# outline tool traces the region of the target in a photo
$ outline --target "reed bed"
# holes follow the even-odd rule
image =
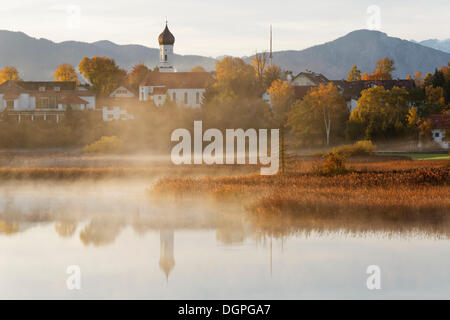
[[[422,162],[418,165],[412,161],[392,161],[385,163],[358,163],[361,169],[345,174],[333,176],[321,176],[305,169],[304,164],[295,164],[302,170],[293,170],[291,165],[289,173],[273,176],[261,176],[256,174],[234,177],[174,178],[160,179],[152,188],[150,192],[153,197],[169,197],[177,199],[200,198],[204,200],[210,198],[223,203],[232,202],[241,204],[253,224],[262,230],[288,233],[294,230],[316,228],[353,228],[354,231],[375,228],[385,230],[387,226],[396,230],[419,230],[430,232],[445,228],[440,232],[450,236],[450,169],[446,162],[433,161],[428,168]]]

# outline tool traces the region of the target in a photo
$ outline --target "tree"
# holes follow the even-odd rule
[[[129,86],[135,90],[137,90],[138,89],[140,84],[144,81],[149,72],[151,72],[149,68],[143,64],[141,63],[142,64],[135,65],[128,75],[127,74],[127,79]]]
[[[348,74],[347,81],[357,81],[361,80],[361,72],[357,67],[357,65],[353,65],[349,73]]]
[[[275,80],[267,91],[270,96],[272,106],[273,114],[274,119],[279,127],[284,127],[287,120],[288,114],[294,102],[295,98],[294,92],[292,87],[287,81],[279,80]]]
[[[78,83],[78,77],[75,70],[73,66],[69,64],[63,64],[58,66],[54,73],[54,77],[55,81],[74,81]]]
[[[374,80],[391,80],[392,78],[392,72],[396,70],[394,66],[395,62],[387,57],[377,61],[376,65],[376,69],[372,75],[377,79]]]
[[[295,100],[295,96],[294,91],[292,87],[287,81],[279,80],[274,80],[267,91],[270,96],[271,103],[272,107],[272,113],[275,124],[280,130],[280,149],[279,151],[281,159],[281,172],[284,173],[285,171],[285,149],[286,151],[285,142],[285,128],[289,112]]]
[[[92,85],[95,91],[96,91],[100,94],[108,94],[118,86],[122,82],[123,82],[126,76],[126,71],[119,68],[116,64],[114,60],[106,57],[98,57],[88,58],[86,57],[80,62],[79,69],[82,74]]]
[[[416,87],[422,87],[424,84],[424,80],[422,76],[422,73],[420,72],[416,72],[414,76],[414,79]]]
[[[420,112],[421,117],[427,117],[433,114],[439,114],[443,112],[445,105],[444,89],[441,87],[434,87],[431,85],[425,87],[425,100]]]
[[[201,66],[197,66],[193,67],[190,71],[191,72],[206,72],[205,68]]]
[[[265,72],[268,60],[268,57],[266,52],[265,52],[258,54],[257,52],[255,55],[251,60],[251,63],[255,71],[256,77],[259,83],[263,85],[264,72]]]
[[[281,71],[280,67],[274,64],[273,64],[271,65],[270,65],[265,69],[264,74],[263,81],[264,79],[264,87],[265,89],[269,88],[274,81],[277,80],[281,79]]]
[[[221,87],[225,90],[231,90],[235,94],[241,96],[257,96],[258,92],[256,89],[256,81],[255,72],[252,66],[248,64],[243,60],[239,58],[226,57],[216,63],[216,77],[217,79],[216,86]]]
[[[17,81],[21,81],[18,70],[14,67],[9,66],[0,70],[0,83],[3,83],[10,80]]]
[[[326,85],[322,84],[317,87],[311,89],[302,101],[297,101],[289,114],[288,121],[288,125],[300,140],[300,144],[306,144],[311,141],[318,140],[322,141],[329,145],[332,137],[337,137],[344,132],[345,124],[348,117],[348,109],[345,100],[340,94],[337,88],[331,83]]]
[[[407,121],[407,125],[411,135],[416,137],[418,140],[418,145],[420,148],[423,138],[427,136],[431,133],[431,120],[423,120],[419,115],[418,109],[415,107],[411,107],[406,117]]]
[[[409,95],[407,89],[395,87],[391,90],[387,90],[382,87],[374,87],[362,91],[356,107],[350,116],[349,129],[353,135],[360,139],[362,136],[369,139],[380,138],[388,138],[404,133],[407,120],[406,116],[409,110]]]

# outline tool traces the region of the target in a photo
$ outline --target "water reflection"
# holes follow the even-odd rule
[[[63,184],[6,184],[0,185],[0,246],[19,247],[22,240],[37,241],[40,247],[51,246],[48,233],[59,237],[66,254],[78,243],[84,250],[79,256],[86,255],[91,262],[97,254],[111,251],[114,257],[106,261],[122,265],[146,263],[159,269],[159,279],[164,280],[166,287],[176,284],[178,294],[170,297],[190,297],[183,287],[184,280],[177,278],[176,274],[191,275],[198,274],[197,281],[203,284],[205,292],[210,292],[205,288],[228,285],[219,281],[237,281],[232,277],[234,272],[240,274],[239,278],[247,287],[256,288],[264,283],[271,283],[276,291],[289,286],[292,291],[284,297],[299,297],[293,282],[300,282],[307,286],[309,277],[316,273],[322,277],[330,271],[323,266],[342,263],[336,252],[343,254],[351,261],[367,254],[360,248],[365,238],[375,239],[374,244],[370,243],[369,252],[381,250],[376,246],[380,245],[394,256],[400,253],[394,250],[398,240],[387,242],[391,239],[407,239],[421,243],[422,239],[449,239],[450,221],[389,221],[373,220],[368,223],[362,220],[316,219],[310,215],[305,219],[294,216],[253,215],[236,203],[217,204],[203,199],[185,199],[181,201],[156,201],[147,196],[147,181],[116,182],[100,182],[87,185],[81,183]],[[150,238],[151,242],[146,243],[151,249],[144,248],[142,252],[151,251],[143,263],[138,256],[129,258],[129,254],[141,246],[140,240],[145,241]],[[287,243],[296,247],[296,252],[283,258],[283,246]],[[213,255],[217,261],[208,257],[219,249],[225,250],[231,257]],[[358,269],[375,262],[370,258],[359,263]],[[348,243],[353,243],[348,253],[340,249]],[[134,276],[126,269],[120,273],[128,278]],[[440,250],[447,253],[449,245],[447,240]],[[444,269],[449,265],[448,261],[436,262]],[[423,261],[426,261],[446,256],[440,253]],[[280,270],[282,260],[288,258],[290,262]],[[20,261],[28,259],[35,264],[33,257],[20,256]],[[435,276],[449,273],[435,269]],[[247,296],[242,294],[235,297],[251,298],[253,293]],[[326,246],[318,246],[319,241],[326,241]],[[159,241],[152,238],[153,234],[159,235]],[[122,248],[119,255],[115,253],[116,248]],[[432,247],[424,241],[426,250]],[[257,254],[262,247],[262,258]],[[63,263],[74,263],[71,258]],[[54,263],[49,259],[46,266]],[[227,293],[234,292],[230,286]],[[4,259],[3,266],[9,266]],[[94,297],[104,297],[100,293]],[[206,280],[214,281],[207,285]],[[26,246],[36,245],[28,242]],[[279,279],[284,273],[286,278]],[[55,255],[63,254],[59,250]],[[418,255],[414,250],[412,256]],[[70,243],[72,247],[63,245]]]
[[[168,281],[170,272],[172,271],[175,265],[174,250],[174,230],[160,230],[160,258],[159,265],[165,274],[166,278],[166,281]]]

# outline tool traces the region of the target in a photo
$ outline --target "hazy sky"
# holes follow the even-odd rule
[[[91,42],[106,39],[121,44],[140,44],[152,47],[158,47],[157,37],[163,28],[166,16],[169,22],[169,27],[176,37],[175,52],[181,54],[196,54],[216,57],[225,54],[241,56],[268,49],[269,41],[269,24],[273,25],[275,51],[288,49],[297,50],[332,40],[354,30],[368,28],[368,20],[377,23],[366,10],[374,4],[380,8],[380,30],[392,36],[420,41],[431,38],[445,39],[450,37],[450,0],[384,0],[380,1],[290,0],[230,0],[224,1],[208,0],[128,0],[124,1],[108,0],[23,0],[3,1],[0,7],[0,29],[22,31],[33,37],[44,38],[57,42],[68,40],[74,40]]]

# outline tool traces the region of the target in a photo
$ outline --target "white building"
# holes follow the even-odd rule
[[[95,93],[88,89],[82,86],[78,87],[76,82],[64,81],[35,82],[31,81],[8,81],[0,85],[0,112],[6,112],[6,116],[20,122],[28,120],[31,121],[39,120],[54,121],[59,122],[69,108],[81,111],[95,109]]]
[[[174,46],[175,38],[169,30],[166,22],[165,28],[158,38],[160,49],[160,55],[159,72],[150,72],[139,88],[139,101],[153,101],[156,106],[162,106],[165,102],[167,98],[175,102],[179,105],[194,107],[200,107],[206,87],[211,78],[210,72],[177,72],[173,62],[174,54]]]
[[[432,115],[427,119],[431,120],[431,134],[433,141],[439,144],[442,149],[448,150],[450,144],[449,142],[450,140],[447,134],[450,130],[450,114],[438,114],[436,115]]]

